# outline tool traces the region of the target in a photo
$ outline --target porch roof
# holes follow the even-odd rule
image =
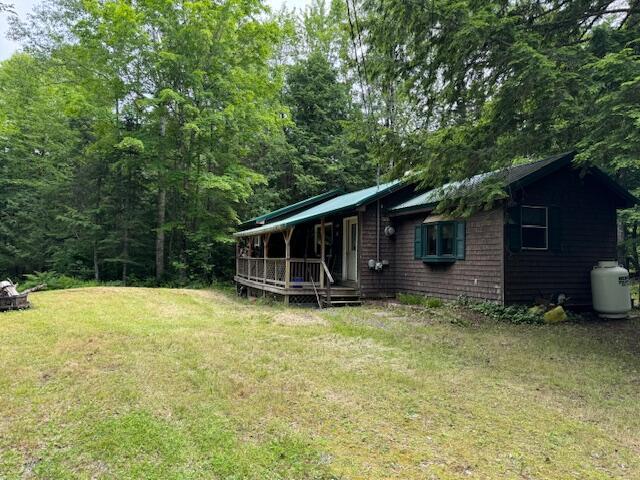
[[[344,194],[330,199],[303,211],[282,219],[254,228],[237,232],[233,236],[240,237],[253,236],[276,231],[281,231],[298,224],[303,223],[326,216],[355,209],[360,206],[364,205],[398,189],[403,185],[402,180],[396,180],[386,183],[349,193]]]
[[[308,198],[298,202],[250,219],[241,223],[240,227],[242,228],[254,225],[261,225],[266,223],[271,220],[313,205],[337,196],[344,192],[339,189],[333,189],[333,190]]]

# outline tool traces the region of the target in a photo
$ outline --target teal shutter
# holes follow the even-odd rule
[[[549,250],[555,252],[561,252],[561,235],[562,231],[561,216],[561,212],[560,207],[553,206],[548,208],[548,232]]]
[[[465,234],[466,226],[465,222],[456,222],[455,227],[455,253],[456,259],[464,260],[465,256]]]
[[[423,255],[423,242],[422,225],[415,226],[414,249],[414,259],[421,259]]]
[[[507,215],[505,227],[505,238],[508,250],[512,252],[519,252],[521,249],[521,209],[520,205],[514,205],[516,206],[506,208]]]

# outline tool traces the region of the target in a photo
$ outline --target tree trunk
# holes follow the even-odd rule
[[[99,263],[98,258],[97,243],[98,242],[94,241],[93,248],[93,258],[94,274],[94,278],[96,282],[99,282],[100,280]]]
[[[130,210],[131,180],[131,173],[129,170],[126,177],[126,183],[127,187],[125,193],[124,210],[123,221],[124,219],[123,240],[123,246],[122,257],[123,261],[122,272],[122,282],[125,287],[127,283],[129,256],[129,232]]]
[[[122,281],[124,286],[126,286],[127,282],[128,267],[129,251],[129,245],[128,226],[124,229],[123,242],[123,250],[122,255],[123,259],[122,272]]]
[[[157,217],[156,249],[156,282],[161,282],[164,276],[165,266],[165,256],[164,252],[165,246],[165,234],[164,230],[166,206],[166,190],[161,187],[158,192]]]
[[[640,273],[640,260],[638,252],[638,223],[635,221],[632,230],[632,257],[634,265],[636,271],[635,273],[637,277]]]

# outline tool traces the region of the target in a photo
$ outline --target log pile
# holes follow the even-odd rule
[[[47,285],[40,285],[22,292],[18,292],[17,285],[10,280],[3,281],[0,281],[0,311],[25,309],[29,308],[30,304],[28,301],[28,294],[31,292],[43,289]]]

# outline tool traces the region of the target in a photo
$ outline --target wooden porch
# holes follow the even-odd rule
[[[236,274],[234,279],[239,287],[238,292],[253,296],[264,296],[273,295],[282,297],[285,303],[316,304],[321,307],[354,304],[360,304],[360,295],[357,285],[338,285],[326,261],[326,251],[325,227],[324,219],[321,223],[320,258],[300,258],[291,256],[291,239],[294,231],[293,227],[281,232],[272,232],[244,238],[249,241],[245,247],[241,247],[240,240],[236,245]],[[284,256],[269,257],[270,247],[273,242],[273,236],[280,233],[283,235],[277,240],[284,241]]]

